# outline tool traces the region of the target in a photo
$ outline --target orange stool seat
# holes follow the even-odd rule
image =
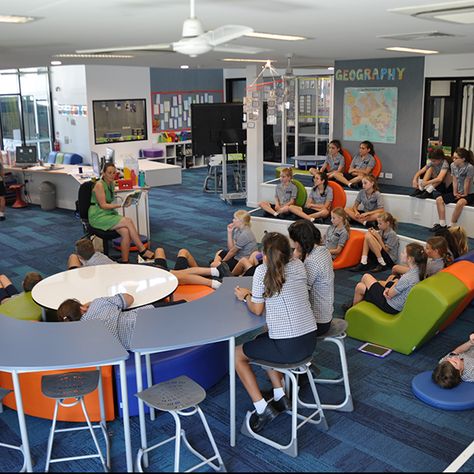
[[[20,183],[22,184],[11,184],[8,189],[14,190],[16,195],[15,197],[15,201],[12,206],[12,208],[23,208],[28,206],[28,204],[23,200],[22,195],[22,191],[21,191],[24,186],[24,184]]]
[[[213,289],[204,285],[179,285],[173,294],[173,299],[176,301],[183,299],[189,302],[195,300],[202,298],[214,292]]]
[[[351,229],[350,231],[349,238],[344,247],[342,251],[336,258],[333,262],[333,266],[334,270],[351,267],[357,265],[360,261],[362,253],[363,246],[365,234],[366,233],[359,230]]]

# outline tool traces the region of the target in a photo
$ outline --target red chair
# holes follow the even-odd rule
[[[345,208],[346,204],[346,194],[344,190],[340,184],[334,181],[329,181],[328,183],[331,188],[332,188],[333,192],[333,196],[332,209],[339,207]]]
[[[374,157],[375,161],[375,165],[372,171],[372,175],[376,178],[378,178],[382,170],[382,164],[380,158],[375,153]]]

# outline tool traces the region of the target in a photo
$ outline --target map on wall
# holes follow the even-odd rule
[[[396,143],[397,106],[398,102],[398,87],[375,87],[357,88],[349,87],[344,89],[344,117],[343,140],[358,141],[369,140],[373,142],[386,143]]]

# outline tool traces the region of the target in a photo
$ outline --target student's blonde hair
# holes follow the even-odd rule
[[[390,213],[388,212],[384,212],[378,216],[376,217],[384,222],[388,222],[389,223],[391,228],[394,230],[396,229],[398,223],[397,219]]]
[[[239,210],[234,213],[234,217],[242,222],[245,226],[249,227],[251,226],[250,221],[250,215],[247,211],[243,210]]]
[[[287,168],[283,168],[280,172],[280,177],[283,173],[284,174],[288,175],[291,179],[293,176],[293,172],[292,168],[288,168],[287,166]]]
[[[345,208],[339,207],[332,209],[331,213],[342,218],[344,226],[349,235],[350,231],[350,227],[349,218],[347,214],[344,209]]]

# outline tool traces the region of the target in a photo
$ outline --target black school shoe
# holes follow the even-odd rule
[[[368,220],[370,221],[366,221],[364,225],[367,228],[371,228],[378,229],[378,224],[377,220]]]
[[[409,195],[412,197],[420,197],[420,195],[425,191],[420,191],[417,187],[417,189]]]
[[[216,267],[219,273],[219,278],[228,277],[233,276],[231,271],[227,263],[225,262],[221,262],[221,264]]]
[[[379,264],[372,269],[371,270],[372,273],[376,273],[385,271],[389,269],[388,265],[383,265]]]
[[[249,422],[251,430],[257,433],[263,430],[263,428],[277,417],[279,413],[272,403],[268,403],[263,413],[258,415],[257,412],[253,413],[250,418]]]
[[[267,391],[262,391],[262,395],[263,397],[267,402],[272,404],[273,406],[279,413],[292,410],[291,409],[291,402],[285,394],[280,400],[276,401],[273,398],[273,392],[274,391],[271,390]],[[269,401],[269,400],[273,400],[274,401],[270,402]]]
[[[430,229],[428,230],[431,232],[436,232],[440,230],[445,229],[448,227],[446,226],[442,226],[438,223],[437,223]]]
[[[421,199],[434,198],[433,193],[429,193],[428,191],[423,191],[422,193],[416,196],[416,197]]]
[[[357,266],[350,268],[349,269],[350,272],[366,272],[369,270],[369,266],[370,265],[366,264],[359,263]]]

